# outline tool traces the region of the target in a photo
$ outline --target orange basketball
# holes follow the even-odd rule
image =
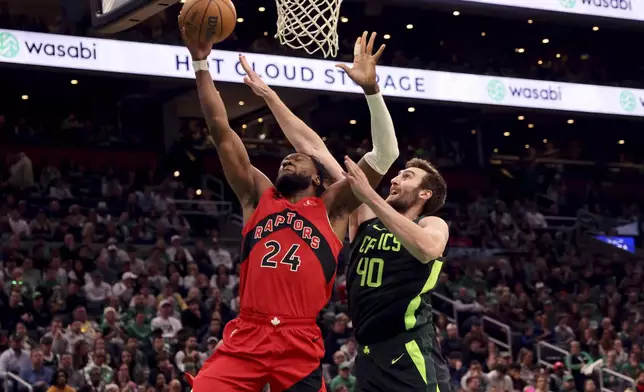
[[[218,43],[226,39],[233,31],[236,24],[237,17],[235,8],[233,4],[230,0],[187,0],[182,9],[179,16],[179,21],[181,25],[185,27],[187,38],[190,40],[197,40],[202,43],[208,43],[213,44]]]

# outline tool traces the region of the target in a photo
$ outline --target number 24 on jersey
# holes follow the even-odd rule
[[[261,263],[261,267],[268,268],[277,268],[279,264],[289,265],[290,271],[295,272],[299,269],[301,262],[300,258],[297,254],[300,245],[293,243],[284,256],[278,261],[275,256],[279,254],[281,250],[281,246],[279,242],[272,240],[273,241],[268,241],[263,245],[267,248],[267,252],[262,259]]]

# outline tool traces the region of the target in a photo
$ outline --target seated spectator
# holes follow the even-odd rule
[[[224,248],[220,247],[219,242],[218,233],[214,232],[211,239],[212,240],[210,249],[208,251],[208,255],[213,266],[216,270],[220,265],[224,265],[228,270],[233,270],[233,266],[231,254]]]
[[[115,284],[111,289],[112,295],[118,298],[125,303],[129,304],[132,299],[134,295],[134,289],[135,281],[138,277],[137,275],[131,272],[125,272],[122,276],[120,281]]]
[[[152,320],[151,325],[152,330],[159,329],[163,332],[163,337],[169,339],[174,339],[179,331],[182,329],[181,321],[176,318],[172,315],[173,311],[171,302],[167,299],[163,299],[159,304],[159,315]]]
[[[77,370],[74,366],[74,362],[73,357],[71,353],[66,352],[60,355],[60,370],[64,371],[67,377],[67,381],[70,386],[75,389],[78,390],[86,384],[86,380],[84,376],[81,371]]]
[[[58,369],[55,373],[53,377],[53,382],[51,386],[47,390],[47,392],[76,392],[76,389],[68,384],[67,373],[62,369]]]
[[[446,329],[447,335],[442,341],[441,349],[444,356],[449,357],[454,353],[462,355],[464,350],[463,344],[463,340],[458,336],[458,332],[457,328],[455,324],[449,323]]]
[[[337,391],[339,386],[344,386],[348,392],[354,392],[356,387],[357,382],[356,377],[350,374],[351,366],[350,362],[344,362],[339,365],[339,371],[338,375],[333,378],[329,384],[330,390],[333,391]]]
[[[55,179],[49,189],[49,197],[60,200],[68,199],[72,199],[74,197],[70,190],[69,185],[64,183],[62,179]]]
[[[207,358],[207,354],[197,350],[198,345],[197,342],[197,338],[194,336],[188,336],[184,344],[184,348],[176,353],[174,360],[175,360],[175,364],[179,370],[182,372],[186,371],[184,364],[184,360],[188,358],[192,358],[192,362],[198,370]]]
[[[88,303],[88,308],[94,313],[102,311],[103,306],[106,304],[108,297],[112,295],[112,288],[107,282],[103,281],[103,274],[97,270],[92,273],[90,282],[85,283],[84,290]]]
[[[21,369],[27,369],[31,367],[30,354],[28,351],[23,350],[23,341],[24,337],[15,333],[10,336],[9,343],[9,348],[0,354],[0,377],[6,380],[6,373],[9,372],[19,375],[21,373]]]
[[[107,363],[107,356],[104,350],[98,350],[94,353],[93,360],[94,361],[90,361],[84,369],[83,371],[88,382],[88,383],[93,384],[92,379],[94,377],[97,369],[100,376],[101,383],[106,384],[111,383],[114,376],[113,370]]]
[[[31,231],[29,225],[26,220],[22,218],[20,212],[17,210],[12,210],[8,216],[8,222],[11,230],[13,234],[22,237],[31,237]]]
[[[170,262],[177,260],[178,253],[182,253],[186,260],[191,263],[195,261],[189,251],[185,248],[181,246],[181,236],[177,235],[171,236],[171,246],[166,250],[166,254]]]
[[[20,369],[20,377],[28,383],[34,388],[47,390],[53,378],[53,371],[48,367],[44,366],[44,360],[42,351],[37,347],[30,352],[31,365]]]

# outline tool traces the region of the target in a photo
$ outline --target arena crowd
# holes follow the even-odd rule
[[[37,115],[20,117],[4,111],[0,113],[0,140],[14,149],[4,160],[0,190],[1,286],[0,297],[0,375],[9,391],[88,392],[189,392],[184,373],[195,375],[222,337],[223,327],[238,313],[239,248],[223,242],[229,220],[212,191],[167,168],[90,168],[74,162],[50,162],[18,151],[55,138]],[[623,224],[641,221],[642,211],[639,204],[617,200],[597,183],[580,196],[569,191],[567,171],[536,163],[535,155],[578,160],[580,155],[545,143],[541,149],[526,148],[525,165],[517,172],[523,180],[514,193],[499,185],[489,189],[451,193],[442,215],[450,224],[449,254],[433,298],[442,351],[449,361],[454,392],[594,392],[598,390],[644,392],[644,260],[605,256],[585,245],[584,228],[602,220]],[[610,61],[578,66],[573,61],[542,67],[520,65],[515,61],[491,62],[480,54],[472,60],[463,57],[476,43],[460,36],[456,45],[439,41],[445,52],[429,52],[430,59],[394,50],[387,60],[391,65],[574,81],[622,83]],[[324,376],[331,392],[355,392],[356,379],[353,375],[356,345],[347,311],[345,280],[347,246],[338,267],[334,297],[317,319],[325,340]],[[93,120],[68,112],[59,117],[63,144],[75,140],[88,149],[139,149],[145,137],[119,132],[115,124],[95,125]],[[466,139],[455,136],[416,139],[411,135],[401,135],[403,156],[416,155],[438,162],[439,169],[465,166],[477,160]],[[83,24],[71,23],[63,13],[52,24],[33,16],[15,15],[0,5],[0,27],[80,35],[91,34]],[[178,44],[175,21],[160,17],[118,38]],[[255,29],[241,29],[223,48],[290,55]],[[369,148],[369,140],[343,138],[330,132],[327,144],[338,155],[360,155]],[[273,157],[275,151],[258,147],[254,155]],[[479,26],[466,30],[480,37]],[[494,325],[510,327],[500,332]]]

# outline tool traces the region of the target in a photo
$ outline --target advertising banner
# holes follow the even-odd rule
[[[495,6],[502,6],[523,8],[580,15],[630,20],[640,21],[644,21],[644,1],[640,0],[459,0],[466,3],[474,3],[487,4]]]
[[[479,75],[379,66],[378,70],[380,87],[384,95],[414,99],[564,111],[633,116],[644,116],[644,90]],[[22,64],[32,66],[65,68],[69,69],[160,77],[192,79],[194,75],[189,54],[185,47],[16,31],[0,30],[0,67],[3,63]],[[269,85],[309,90],[350,93],[361,93],[361,89],[351,81],[344,71],[335,67],[335,62],[320,60],[248,53],[247,57],[254,68]],[[244,75],[236,52],[214,50],[209,58],[210,68],[214,80],[241,84]]]

